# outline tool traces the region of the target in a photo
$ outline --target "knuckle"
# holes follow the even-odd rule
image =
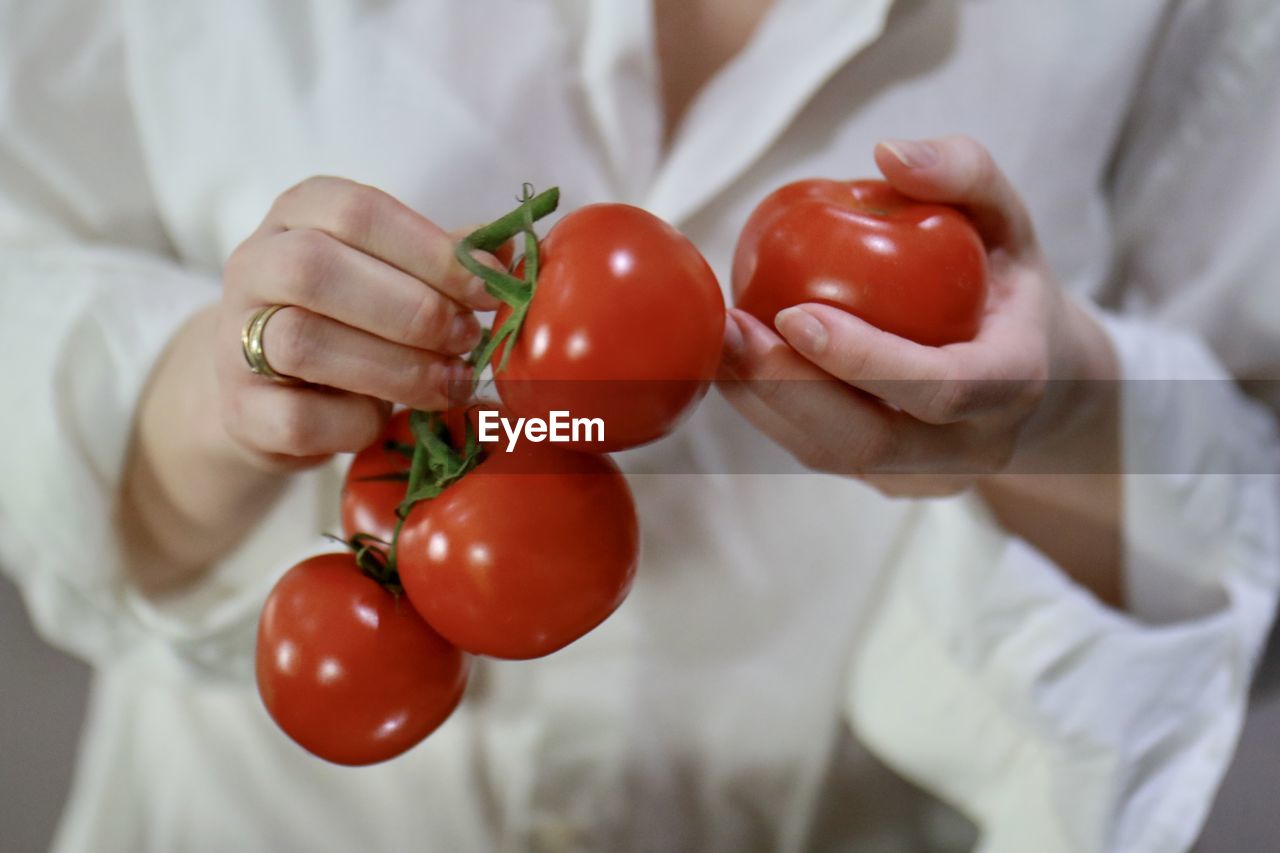
[[[1005,374],[1007,378],[1001,383],[1005,390],[1002,400],[1014,414],[1027,418],[1039,410],[1050,389],[1051,373],[1048,345],[1044,342],[1036,342],[1010,366]]]
[[[873,379],[880,378],[873,375],[873,357],[869,348],[865,346],[843,346],[838,351],[838,364],[839,376],[847,381],[853,381],[859,379]]]
[[[254,460],[261,460],[272,455],[277,451],[270,431],[263,429],[261,417],[254,417],[246,409],[246,402],[242,393],[231,392],[223,396],[222,415],[222,426],[228,437]]]
[[[416,404],[420,408],[431,408],[439,406],[443,398],[442,388],[443,368],[437,360],[428,356],[422,356],[417,358],[405,359],[403,363],[403,372],[400,377],[399,402]]]
[[[312,198],[322,190],[326,182],[332,179],[325,176],[318,176],[314,175],[303,179],[285,189],[276,198],[272,205],[268,218],[281,218],[286,210],[296,207],[304,203],[308,198]]]
[[[926,422],[937,424],[949,424],[962,420],[970,414],[976,406],[978,395],[976,382],[945,377],[938,380],[929,396],[924,413]]]
[[[795,410],[803,398],[796,395],[798,391],[802,396],[804,389],[798,386],[795,380],[773,376],[752,380],[753,390],[764,404],[774,412],[787,413]]]
[[[362,244],[370,232],[376,217],[380,199],[377,191],[372,188],[352,182],[344,182],[341,187],[335,187],[333,192],[334,198],[331,210],[328,217],[333,234],[345,242],[356,244]]]
[[[373,444],[380,436],[388,418],[387,411],[380,402],[372,398],[362,398],[359,404],[352,413],[349,424],[349,429],[342,450],[346,452],[357,452]]]
[[[954,138],[953,143],[957,152],[966,166],[970,183],[975,188],[988,186],[993,183],[997,175],[997,171],[994,160],[986,146],[971,136],[962,135]]]
[[[222,425],[227,434],[235,441],[240,444],[245,445],[249,444],[244,425],[244,410],[241,395],[225,388],[219,395],[219,409]]]
[[[244,286],[250,278],[252,270],[256,267],[253,256],[258,248],[254,239],[246,239],[237,246],[228,257],[223,268],[223,278],[224,286],[232,290],[238,290]]]
[[[319,340],[321,331],[320,326],[309,312],[293,308],[286,308],[276,313],[267,325],[272,338],[269,344],[264,344],[267,360],[276,371],[290,375],[301,375],[315,354],[323,348]]]
[[[296,456],[310,455],[315,452],[316,429],[305,401],[295,394],[282,394],[276,408],[273,426],[274,436],[273,444],[274,451]]]
[[[312,304],[316,292],[323,286],[332,262],[332,247],[328,239],[320,232],[310,229],[301,229],[280,234],[281,247],[278,255],[276,272],[293,301],[301,305]]]
[[[331,178],[321,175],[311,175],[303,179],[292,185],[282,192],[278,198],[280,200],[293,199],[308,192],[324,185]]]
[[[411,345],[426,346],[442,343],[447,334],[452,317],[452,312],[448,311],[439,295],[430,288],[423,287],[414,309],[407,314],[402,332],[403,340]]]

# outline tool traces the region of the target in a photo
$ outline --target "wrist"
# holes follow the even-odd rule
[[[197,312],[175,335],[161,357],[140,398],[121,487],[120,520],[135,581],[146,591],[170,590],[196,581],[217,558],[231,548],[281,491],[287,476],[253,464],[247,453],[227,434],[218,407],[218,389],[210,347],[217,327],[216,307]]]
[[[1042,404],[1025,426],[1007,473],[1072,473],[1113,474],[1119,471],[1120,426],[1119,413],[1119,364],[1114,348],[1105,330],[1085,308],[1063,294],[1052,359],[1053,365]]]

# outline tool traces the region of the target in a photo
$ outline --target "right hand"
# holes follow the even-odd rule
[[[471,373],[460,357],[480,340],[481,329],[472,311],[496,309],[498,302],[454,258],[455,237],[380,190],[340,178],[311,177],[280,195],[257,230],[235,249],[225,265],[223,297],[216,308],[214,356],[221,420],[227,436],[258,467],[282,472],[320,463],[334,453],[359,451],[377,439],[394,402],[426,410],[442,408]],[[265,325],[262,348],[273,370],[309,384],[290,387],[253,374],[245,363],[240,344],[241,331],[260,307],[285,304]],[[475,253],[483,263],[498,264],[490,255]]]

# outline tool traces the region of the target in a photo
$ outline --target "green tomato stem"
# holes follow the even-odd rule
[[[501,362],[494,367],[494,375],[504,369],[535,293],[540,264],[538,238],[533,223],[555,211],[559,201],[559,189],[554,187],[537,195],[530,184],[525,184],[520,197],[520,206],[468,235],[455,246],[455,256],[465,268],[485,282],[487,292],[508,306],[511,312],[499,328],[486,330],[485,335],[467,360],[474,370],[472,393],[478,388],[484,368],[489,365],[498,349],[505,345]],[[523,281],[507,272],[495,270],[477,261],[471,253],[476,250],[495,251],[518,234],[524,234],[524,276]]]
[[[472,232],[459,243],[459,247],[465,246],[469,250],[496,251],[515,235],[522,232],[526,226],[526,208],[533,221],[538,221],[556,210],[559,202],[559,187],[552,187],[544,192],[521,199],[522,204],[503,216]]]
[[[410,428],[415,440],[414,450],[405,497],[397,509],[397,521],[386,557],[388,573],[398,584],[398,569],[397,558],[400,533],[414,505],[437,496],[449,486],[470,472],[481,460],[480,447],[469,431],[463,452],[459,454],[449,443],[447,430],[438,414],[412,410],[409,417]]]

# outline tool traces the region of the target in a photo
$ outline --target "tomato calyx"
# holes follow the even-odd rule
[[[347,540],[332,534],[325,534],[325,538],[340,544],[352,552],[357,565],[361,572],[398,598],[404,593],[398,574],[388,560],[388,549],[391,544],[371,534],[365,533],[356,533]]]
[[[481,341],[471,353],[468,362],[475,370],[475,384],[479,383],[481,373],[504,342],[515,343],[536,290],[539,265],[538,237],[534,227],[535,222],[555,211],[559,202],[559,190],[556,186],[541,193],[535,193],[532,184],[525,183],[519,197],[520,205],[503,216],[469,234],[455,246],[455,258],[470,272],[484,281],[487,292],[507,305],[512,312],[496,330],[486,330]],[[495,252],[519,233],[524,235],[524,255],[514,260],[506,272],[496,270],[478,262],[470,252],[477,250]],[[494,366],[494,375],[502,370],[514,346],[507,346],[498,365]],[[522,262],[524,267],[522,279],[511,274]]]
[[[414,410],[409,413],[409,425],[415,440],[405,496],[396,510],[397,523],[386,557],[388,572],[396,573],[396,556],[400,533],[411,510],[417,503],[435,498],[451,485],[475,468],[484,458],[478,439],[468,422],[465,427],[466,433],[461,450],[456,450],[450,440],[450,434],[440,414]]]

